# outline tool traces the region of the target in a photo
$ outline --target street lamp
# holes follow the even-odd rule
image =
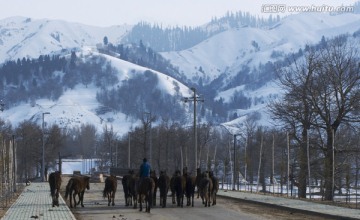
[[[183,100],[185,103],[189,101],[193,101],[194,103],[194,141],[195,159],[195,169],[194,169],[196,172],[198,162],[197,161],[197,135],[196,118],[196,104],[198,101],[203,102],[205,100],[196,95],[196,90],[193,86],[191,89],[193,92],[193,96],[191,97],[184,97]]]
[[[42,160],[41,177],[42,181],[45,181],[44,169],[45,161],[45,148],[44,127],[44,118],[45,114],[50,114],[50,112],[43,112],[42,115]]]
[[[17,191],[16,186],[16,157],[15,142],[15,135],[12,135],[12,147],[13,153],[12,151],[13,157],[13,191],[15,192]]]
[[[150,122],[149,123],[149,130],[150,128],[149,133],[149,163],[152,164],[152,130],[151,132],[152,128],[152,116],[151,112],[144,112],[144,114],[149,115],[149,121],[148,119],[146,123]],[[146,130],[145,133],[146,135]]]
[[[234,153],[233,151],[234,156],[233,163],[233,190],[235,190],[236,180],[236,140],[237,142],[236,138],[237,134],[232,135],[234,136]]]
[[[130,170],[130,158],[131,154],[130,156],[131,150],[130,152],[131,148],[131,145],[130,147],[131,141],[131,133],[129,130],[128,135],[128,167]]]

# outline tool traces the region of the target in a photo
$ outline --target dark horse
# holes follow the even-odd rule
[[[130,202],[132,199],[133,204],[133,208],[135,209],[137,208],[138,198],[137,199],[138,193],[138,185],[137,185],[139,181],[139,177],[133,172],[132,173],[129,177],[127,181],[127,186],[129,191]]]
[[[132,205],[132,196],[130,191],[130,187],[129,185],[130,179],[134,173],[134,171],[133,170],[129,170],[128,174],[124,175],[122,179],[123,193],[124,191],[125,205],[127,206]]]
[[[213,171],[210,171],[209,174],[209,176],[212,181],[213,186],[211,194],[212,200],[212,205],[216,205],[216,199],[217,193],[219,189],[219,180],[215,175],[214,177]]]
[[[173,179],[174,189],[176,197],[177,206],[183,207],[183,201],[185,190],[186,184],[186,180],[184,176],[182,175],[181,174],[179,170],[178,169],[175,173],[174,180]]]
[[[201,172],[201,170],[202,169],[198,168],[196,170],[197,175],[196,173],[196,177],[195,184],[197,188],[197,198],[199,198],[200,193],[199,188],[200,180],[202,179],[203,175]]]
[[[138,188],[137,193],[138,191],[138,202],[140,203],[140,207],[139,211],[142,211],[142,204],[143,200],[144,200],[146,208],[146,212],[150,213],[150,211],[152,204],[152,197],[154,192],[155,184],[153,179],[149,177],[144,177],[139,179]]]
[[[194,207],[194,198],[196,183],[196,177],[191,175],[187,173],[186,173],[184,174],[183,174],[186,180],[185,194],[187,199],[187,206],[188,206],[192,205],[190,206]]]
[[[109,176],[108,176],[105,181],[105,186],[103,192],[103,197],[106,198],[107,196],[108,200],[108,205],[109,207],[111,202],[112,206],[116,205],[115,204],[114,202],[116,190],[117,190],[117,180],[116,176],[113,175]]]
[[[160,193],[160,206],[164,208],[165,206],[166,208],[166,203],[168,191],[170,186],[170,178],[166,173],[166,171],[160,171],[160,175],[158,179],[158,185]]]
[[[172,200],[172,204],[176,204],[175,199],[175,183],[176,171],[171,178],[170,181],[170,187]]]
[[[83,199],[85,191],[85,189],[90,189],[90,185],[89,183],[90,177],[84,176],[75,176],[70,179],[66,187],[65,199],[67,199],[69,195],[70,197],[70,208],[73,208],[72,203],[72,197],[74,200],[74,207],[80,203],[81,203],[81,206],[84,207],[83,203]],[[79,200],[77,204],[75,198],[77,194],[79,198]]]
[[[204,205],[205,203],[205,207],[210,207],[211,198],[211,194],[213,189],[213,185],[212,181],[209,176],[209,174],[208,172],[204,172],[203,177],[200,181],[199,186],[200,195],[203,202]]]
[[[59,199],[59,193],[61,185],[61,174],[59,171],[55,171],[49,175],[48,181],[50,186],[50,190],[52,199],[52,207],[57,206],[59,206],[59,202],[58,197]]]
[[[156,171],[155,170],[151,170],[150,174],[150,178],[152,178],[154,182],[155,185],[152,197],[153,200],[152,203],[153,206],[156,206],[156,197],[158,185],[158,179],[156,175]]]

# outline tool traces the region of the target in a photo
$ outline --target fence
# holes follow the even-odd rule
[[[6,140],[0,135],[0,207],[5,208],[9,206],[11,199],[15,196],[17,189],[16,175],[15,150],[15,145],[14,139],[10,140]]]
[[[274,180],[274,184],[266,183],[263,191],[261,184],[257,184],[256,181],[252,184],[249,183],[244,180],[242,181],[238,181],[234,186],[232,181],[228,181],[227,182],[225,178],[220,181],[220,188],[226,190],[235,190],[247,192],[252,193],[258,193],[271,195],[278,196],[282,196],[290,198],[297,199],[298,197],[298,187],[292,184],[289,184],[289,188],[287,188],[287,184],[281,184],[275,181]],[[334,195],[333,202],[338,205],[342,205],[346,207],[360,209],[360,188],[355,186],[348,189],[342,188],[340,191],[339,189],[335,190]],[[321,201],[324,199],[323,190],[318,186],[311,186],[311,188],[307,187],[307,191],[306,195],[307,199],[317,201]]]

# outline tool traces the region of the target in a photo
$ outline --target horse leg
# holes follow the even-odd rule
[[[140,208],[139,210],[141,213],[142,209],[142,201],[141,194],[139,194],[138,199],[140,201],[138,201],[140,204]]]
[[[154,194],[154,199],[152,205],[155,206],[156,206],[156,199],[157,193],[157,189],[155,189]]]
[[[194,193],[192,193],[191,198],[192,202],[191,200],[192,207],[194,207]]]
[[[76,193],[73,193],[72,195],[74,202],[74,208],[76,208],[77,202],[76,204],[76,200],[75,196],[76,198]],[[72,208],[71,200],[70,201],[71,206]],[[71,194],[69,195],[71,196]],[[71,199],[71,197],[69,198]]]
[[[137,207],[137,203],[138,203],[137,199],[137,195],[133,195],[132,197],[134,198],[132,198],[134,205],[133,203],[133,208],[136,209]]]
[[[108,206],[110,206],[111,200],[111,196],[109,192],[107,192]]]
[[[184,205],[184,193],[181,193],[180,198],[180,203],[181,209]]]
[[[212,194],[208,193],[207,203],[207,207],[210,207],[211,199],[211,195]]]
[[[52,207],[56,206],[55,205],[55,199],[53,195],[52,197]]]
[[[176,204],[175,199],[175,192],[172,192],[172,204]]]
[[[55,198],[55,204],[52,205],[57,205],[55,206],[59,207],[59,189],[56,189]]]
[[[84,207],[83,202],[84,194],[85,190],[85,188],[83,192],[81,192],[81,197],[80,202],[81,200],[81,206]]]
[[[163,199],[164,201],[163,202],[163,206],[166,207],[167,199],[167,192],[166,192]]]
[[[178,192],[176,192],[176,202],[177,206],[180,206],[180,196]]]
[[[147,207],[146,211],[149,213],[150,213],[150,211],[152,204],[153,200],[151,199],[153,199],[151,193],[152,195],[151,190],[148,194]]]
[[[146,193],[144,202],[145,204],[145,211],[148,212],[149,212],[149,204],[152,199],[153,199],[153,195],[149,194],[151,193]]]
[[[125,205],[128,206],[129,206],[128,196],[126,192],[124,195],[125,201]]]
[[[73,208],[72,203],[72,193],[70,192],[69,194],[70,198],[70,208]]]
[[[116,205],[115,204],[114,202],[115,198],[115,192],[113,190],[112,195],[112,206]]]
[[[81,193],[78,193],[78,199],[79,199],[77,203],[77,205],[79,205],[81,201]],[[74,201],[75,201],[75,200],[74,199]]]

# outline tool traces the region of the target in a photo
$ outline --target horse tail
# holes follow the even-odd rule
[[[73,183],[73,179],[70,179],[66,187],[65,199],[66,201],[68,197],[71,192]]]
[[[103,191],[103,198],[106,198],[107,194],[106,187]]]
[[[50,193],[52,197],[55,195],[55,185],[56,187],[55,179],[53,174],[52,172],[49,176],[48,183],[49,181],[50,189]]]

